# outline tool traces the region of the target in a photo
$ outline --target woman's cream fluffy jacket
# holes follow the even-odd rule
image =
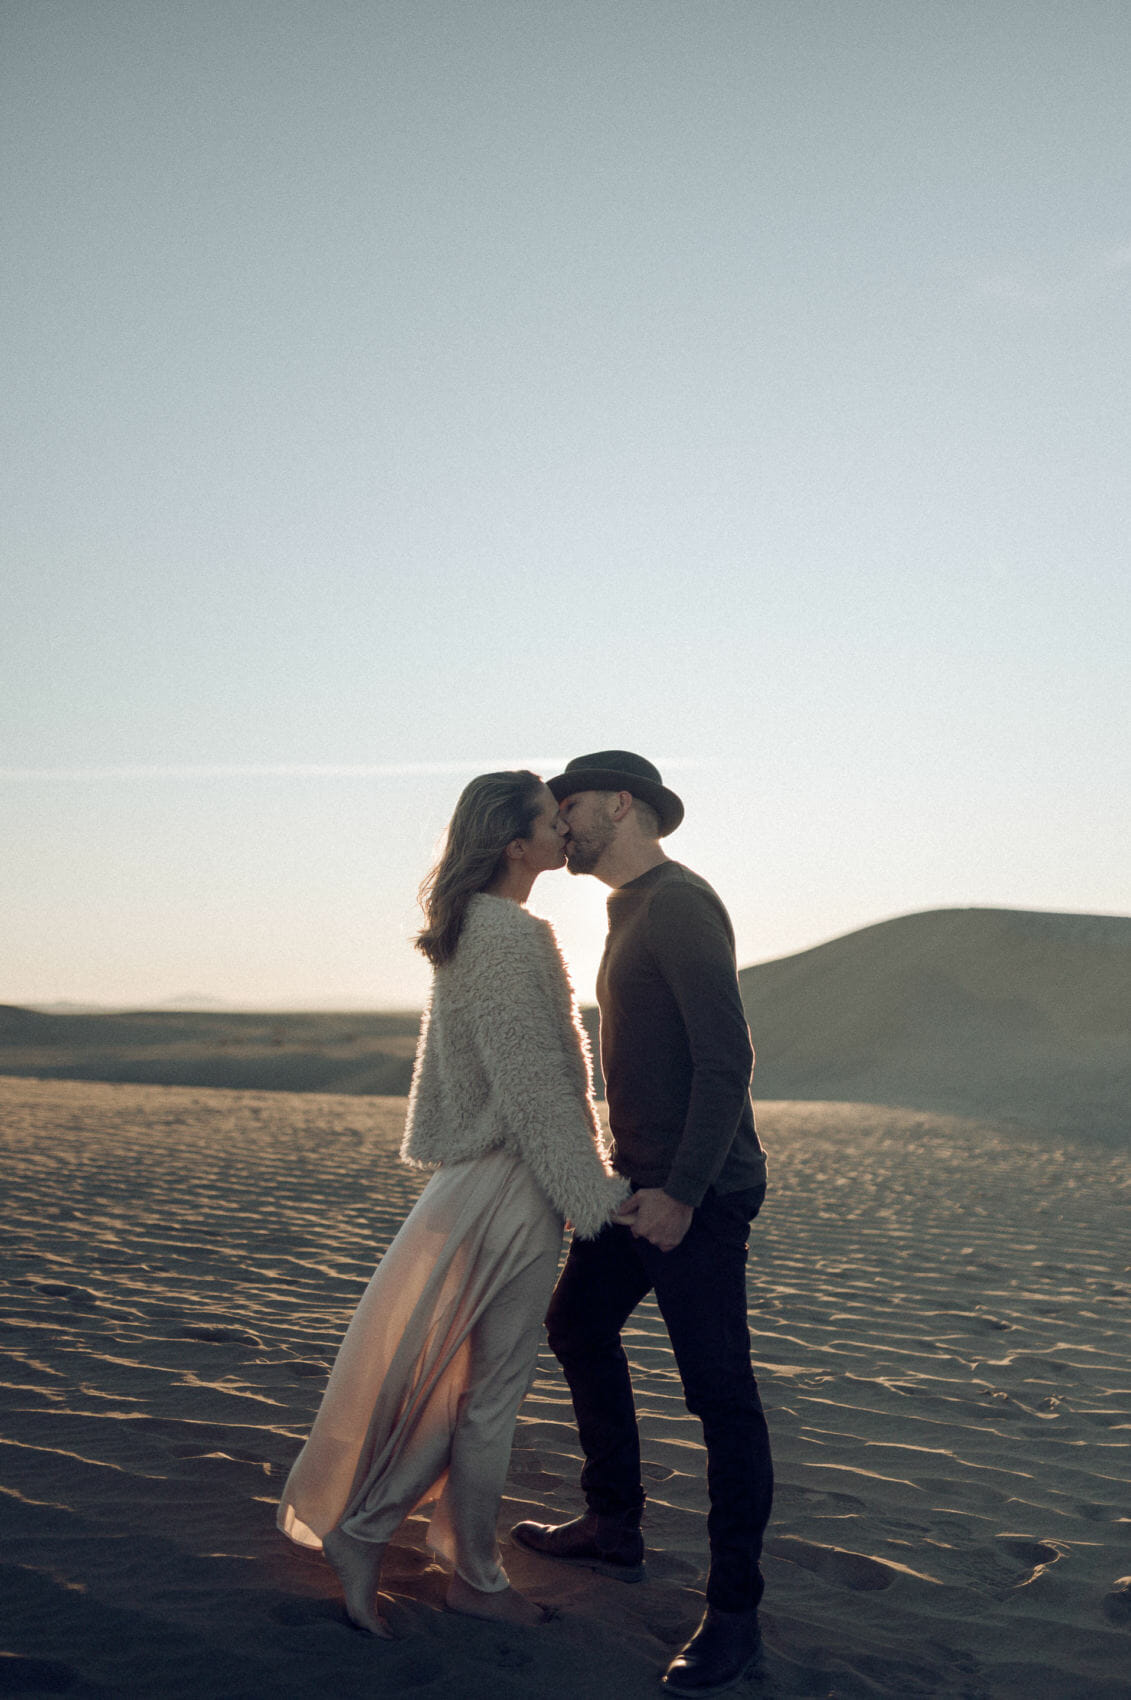
[[[594,1237],[628,1191],[628,1183],[610,1171],[592,1099],[588,1047],[564,963],[551,926],[511,900],[477,892],[471,899],[455,954],[436,971],[420,1031],[401,1155],[407,1163],[426,1168],[473,1158],[502,1146],[522,1157],[552,1205],[584,1239]]]

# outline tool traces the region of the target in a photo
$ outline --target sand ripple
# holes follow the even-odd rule
[[[2,1079],[0,1097],[7,1196],[0,1466],[7,1624],[0,1659],[0,1692],[84,1696],[528,1695],[654,1696],[656,1672],[696,1620],[706,1558],[703,1457],[654,1305],[642,1306],[628,1334],[645,1440],[651,1583],[632,1590],[507,1549],[513,1579],[559,1611],[540,1632],[497,1631],[439,1614],[443,1585],[414,1520],[392,1551],[387,1578],[403,1640],[377,1645],[348,1629],[324,1566],[282,1544],[273,1531],[273,1501],[320,1398],[327,1367],[365,1280],[424,1181],[394,1161],[405,1101]],[[779,1492],[767,1557],[766,1660],[750,1691],[765,1696],[941,1696],[1111,1700],[1125,1694],[1131,1647],[1127,1550],[1131,1433],[1126,1217],[1131,1161],[1109,1148],[1050,1144],[1014,1129],[871,1107],[779,1104],[762,1113],[774,1164],[772,1197],[752,1236],[750,1294],[754,1349],[776,1448]],[[547,1354],[521,1417],[505,1516],[573,1514],[578,1451],[568,1400]]]

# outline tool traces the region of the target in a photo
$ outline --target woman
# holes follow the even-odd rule
[[[401,1156],[411,1164],[438,1168],[377,1268],[343,1341],[309,1440],[290,1473],[279,1510],[279,1525],[296,1543],[322,1549],[340,1578],[351,1621],[377,1635],[389,1634],[376,1606],[383,1550],[402,1521],[421,1503],[437,1499],[428,1542],[454,1569],[445,1604],[469,1615],[520,1623],[540,1622],[541,1610],[511,1588],[499,1559],[495,1529],[518,1408],[528,1388],[559,1256],[564,1218],[581,1237],[595,1237],[629,1189],[608,1167],[592,1102],[587,1049],[566,971],[550,925],[522,907],[538,874],[564,865],[564,830],[553,795],[535,774],[524,772],[491,773],[472,780],[459,799],[439,862],[421,888],[426,924],[415,943],[436,969],[418,1045]]]

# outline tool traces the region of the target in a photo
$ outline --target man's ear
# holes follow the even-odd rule
[[[616,794],[616,801],[609,818],[616,822],[625,818],[631,808],[633,801],[632,793],[625,791],[621,791]]]

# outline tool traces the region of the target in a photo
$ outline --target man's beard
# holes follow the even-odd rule
[[[571,836],[567,844],[566,863],[569,873],[577,875],[592,874],[616,835],[613,823],[609,821],[591,829],[583,841]]]

